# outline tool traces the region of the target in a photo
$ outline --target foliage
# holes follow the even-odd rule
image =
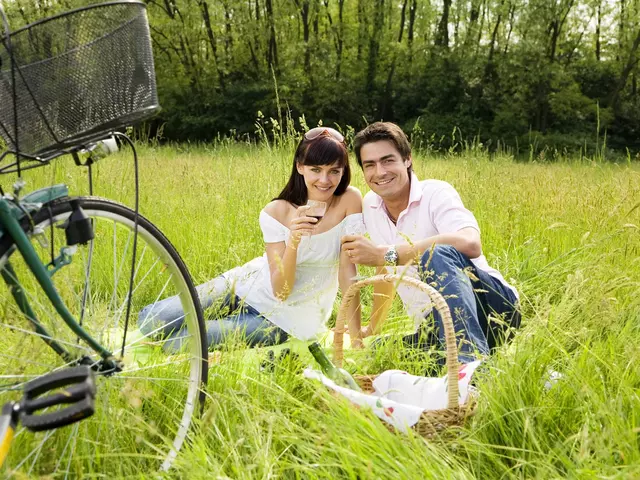
[[[554,148],[577,150],[572,137],[593,139],[606,131],[612,148],[640,150],[640,117],[638,86],[640,58],[640,8],[637,1],[559,0],[554,2],[511,0],[403,0],[395,3],[388,0],[249,0],[243,3],[226,0],[147,0],[161,103],[165,107],[155,123],[164,126],[164,136],[172,140],[210,140],[219,135],[254,135],[254,121],[259,110],[268,118],[279,118],[289,110],[293,119],[305,114],[309,124],[349,125],[358,130],[367,122],[382,119],[413,127],[417,118],[427,136],[443,137],[445,149],[451,147],[450,133],[456,126],[467,141],[478,136],[484,144],[505,145],[527,152],[518,141],[530,131],[541,132],[541,138],[568,139]],[[6,3],[14,27],[83,3],[88,0],[55,0],[43,3],[20,0]]]

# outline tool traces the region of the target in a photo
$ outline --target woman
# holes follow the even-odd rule
[[[350,174],[347,149],[342,135],[332,128],[317,127],[307,132],[296,148],[291,176],[281,193],[260,212],[259,221],[265,243],[265,254],[202,285],[197,288],[202,307],[206,309],[219,299],[235,313],[225,318],[207,321],[207,337],[210,349],[222,344],[229,335],[242,334],[249,346],[281,344],[291,335],[302,340],[314,339],[323,330],[332,310],[338,286],[345,292],[358,272],[345,253],[341,253],[340,237],[362,228],[362,197],[357,189],[349,186]],[[181,348],[181,318],[183,314],[179,301],[174,296],[146,307],[139,313],[138,326],[145,335],[158,331],[166,340],[164,349],[174,353]],[[355,301],[349,313],[351,332],[357,332],[352,345],[360,347],[360,302]],[[311,200],[326,203],[326,210],[321,221],[307,214],[310,208],[306,203]]]

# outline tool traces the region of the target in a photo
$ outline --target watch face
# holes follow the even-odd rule
[[[388,264],[397,265],[398,255],[397,251],[394,249],[389,249],[385,254],[384,258],[386,263]]]

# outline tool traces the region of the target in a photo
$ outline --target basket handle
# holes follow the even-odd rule
[[[343,297],[336,321],[334,336],[334,363],[341,368],[344,352],[343,335],[345,331],[346,318],[349,306],[359,291],[365,286],[381,282],[396,284],[401,282],[412,286],[426,293],[436,309],[442,317],[445,336],[448,385],[448,408],[453,409],[459,406],[458,399],[459,395],[458,380],[458,373],[459,369],[457,348],[454,329],[450,310],[443,297],[439,292],[429,285],[414,278],[395,274],[380,274],[359,281],[351,285]]]

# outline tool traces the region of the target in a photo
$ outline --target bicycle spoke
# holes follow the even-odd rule
[[[156,333],[184,319],[186,317],[183,315],[161,326],[150,332],[144,336],[133,341],[125,346],[125,350],[136,344],[151,337]],[[159,343],[166,343],[166,340],[164,340]]]
[[[22,388],[28,381],[43,377],[47,374],[55,372],[63,369],[76,363],[75,361],[72,361],[59,366],[53,369],[46,373],[34,375],[26,381],[19,384],[13,385],[10,390],[16,390]],[[20,376],[16,376],[16,378],[25,377],[25,375]]]
[[[23,287],[23,293],[27,296],[27,300],[33,305],[34,305],[45,313],[49,322],[50,326],[56,325],[59,319],[57,312],[52,312],[53,307],[49,303],[45,308],[45,305],[36,297],[34,293]],[[17,311],[22,317],[25,314],[19,309]],[[19,280],[14,276],[12,274],[11,278],[16,282]]]
[[[93,353],[93,351],[88,347],[70,342],[61,340],[50,336],[46,336],[38,333],[37,332],[24,329],[3,323],[0,323],[0,326],[3,326],[11,330],[17,331],[24,334],[29,335],[43,339],[54,340],[58,343],[72,347],[89,353]]]
[[[68,310],[88,334],[108,350],[124,345],[123,371],[107,375],[96,374],[95,413],[91,418],[51,435],[39,436],[20,428],[12,448],[20,470],[32,477],[72,478],[106,471],[116,476],[130,476],[142,471],[151,473],[170,466],[185,440],[200,398],[205,369],[201,318],[195,292],[185,269],[169,243],[140,216],[135,262],[131,262],[135,216],[124,207],[99,200],[91,200],[81,205],[94,226],[95,238],[88,246],[79,246],[70,263],[59,268],[51,278]],[[14,348],[0,352],[0,383],[12,385],[4,389],[0,384],[0,398],[14,398],[17,390],[27,382],[75,363],[64,361],[51,349],[42,345],[43,340],[54,341],[78,358],[88,356],[94,370],[103,360],[63,322],[38,284],[31,278],[24,284],[25,294],[46,334],[35,332],[22,316],[12,313],[0,323],[0,332]],[[68,219],[71,209],[69,203],[60,202],[51,214],[37,213],[33,222],[46,230],[62,224]],[[17,278],[30,275],[28,265],[21,259],[18,252],[12,259]],[[154,314],[166,315],[173,304],[182,312],[163,323],[154,321]],[[124,336],[124,317],[131,300],[131,335]],[[36,253],[48,264],[52,254],[35,243]],[[64,247],[65,235],[55,235],[52,247],[57,251]],[[174,337],[181,352],[172,356],[165,351]],[[181,332],[166,339],[162,332],[173,329]],[[141,309],[149,305],[148,313],[140,316]],[[176,298],[171,303],[161,304],[167,298]]]
[[[70,468],[71,460],[73,456],[73,451],[75,451],[75,443],[77,439],[77,434],[79,427],[79,423],[72,426],[71,432],[69,434],[63,450],[59,457],[58,461],[56,465],[55,470],[57,471],[63,459],[69,445],[73,439],[74,446],[71,451],[68,458],[69,458],[65,471],[65,480],[68,476],[68,473]]]
[[[121,305],[117,311],[118,315],[116,320],[115,325],[120,325],[121,315],[126,311],[126,307],[128,298],[126,295]],[[133,296],[141,285],[143,281],[134,286],[129,296]],[[134,273],[134,283],[138,272],[139,266],[140,268],[140,263],[139,263]],[[148,272],[143,279],[147,276],[149,272]],[[170,276],[169,281],[172,280]],[[145,248],[146,250],[146,245]],[[157,259],[156,262],[157,264]]]
[[[147,366],[129,370],[126,371],[127,374],[129,374],[141,371],[145,371],[149,370],[163,367],[173,365],[175,365],[175,362],[170,361],[170,362],[163,363],[151,365],[152,366]]]
[[[184,383],[190,381],[185,378],[179,378],[157,377],[146,377],[122,375],[117,375],[118,379],[139,380],[143,380],[155,382],[158,381],[167,382]]]
[[[110,303],[109,311],[111,311],[111,307],[115,306],[116,300],[116,295],[118,290],[119,282],[122,271],[127,255],[130,242],[134,232],[130,232],[125,247],[120,264],[117,270],[117,277],[115,266],[117,264],[116,245],[117,243],[116,238],[117,224],[113,221],[114,229],[114,241],[113,245],[114,259],[114,281],[112,301]]]
[[[154,301],[151,305],[156,305],[159,301],[161,297],[163,297],[166,290],[169,284],[173,277],[172,278],[172,274],[163,286],[162,290],[159,292]],[[144,320],[140,326],[140,327],[145,326],[147,322],[149,317],[147,315]],[[165,309],[163,308],[162,312]]]
[[[36,461],[39,456],[42,449],[47,440],[53,435],[54,431],[49,431],[45,433],[45,434],[43,439],[36,448],[31,451],[15,468],[15,470],[19,470],[35,453],[36,455]],[[35,464],[35,460],[31,465],[31,466],[28,472],[29,476],[32,472],[33,467]]]
[[[90,295],[90,289],[89,282],[91,270],[93,251],[94,244],[94,240],[89,241],[88,253],[88,257],[87,261],[82,263],[86,263],[85,272],[85,278],[83,291],[82,302],[80,312],[79,324],[82,325],[84,318],[86,304],[88,295]]]
[[[45,363],[36,362],[32,360],[26,359],[23,357],[21,357],[13,355],[9,355],[2,353],[0,353],[0,357],[4,357],[5,358],[19,361],[21,364],[25,364],[43,367],[48,367],[49,365]]]

